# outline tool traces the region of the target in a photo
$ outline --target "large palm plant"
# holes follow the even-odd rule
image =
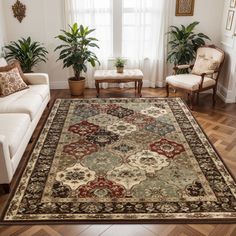
[[[28,72],[32,72],[32,68],[41,62],[46,62],[48,52],[45,47],[40,44],[39,42],[35,42],[31,40],[31,36],[27,38],[22,38],[15,42],[15,41],[11,42],[6,46],[5,47],[6,59],[9,60],[15,59],[19,61],[23,72],[28,73]]]
[[[63,34],[57,36],[56,38],[60,39],[64,43],[60,45],[54,50],[60,50],[60,54],[58,60],[63,60],[63,67],[73,67],[74,72],[75,76],[75,80],[81,80],[81,73],[87,71],[87,64],[90,63],[94,68],[96,63],[100,63],[95,53],[89,49],[94,47],[99,48],[99,46],[94,42],[98,41],[96,38],[88,36],[96,29],[90,29],[81,25],[80,26],[76,23],[71,26],[69,26],[69,31],[61,30]]]
[[[187,26],[181,25],[181,27],[174,26],[170,26],[170,30],[168,33],[170,36],[170,40],[168,43],[169,47],[167,61],[174,64],[174,65],[189,64],[195,59],[197,49],[201,46],[205,44],[205,39],[210,40],[210,38],[206,35],[202,33],[194,33],[194,31],[195,27],[200,23],[198,22],[193,22]]]

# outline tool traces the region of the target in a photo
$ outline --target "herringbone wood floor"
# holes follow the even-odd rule
[[[141,224],[113,225],[109,224],[71,225],[46,225],[42,226],[38,225],[30,226],[4,226],[0,227],[0,236],[7,236],[79,236],[152,236],[156,235],[161,236],[236,236],[236,224],[209,224],[194,224],[193,225],[183,224],[172,225],[168,224],[163,225],[157,224]],[[218,98],[216,108],[212,110],[211,103],[211,94],[201,94],[200,99],[200,104],[194,107],[193,113],[204,130],[224,160],[226,164],[236,178],[236,104],[225,104]],[[43,116],[38,125],[33,135],[33,142],[29,144],[22,160],[22,163],[17,171],[12,184],[13,188],[23,166],[29,155],[50,109],[46,109]],[[124,89],[122,90],[115,88],[113,89],[101,90],[101,97],[133,97],[135,92],[131,89]],[[165,97],[165,89],[143,89],[143,97]],[[56,98],[69,98],[71,97],[68,90],[53,90],[50,108]],[[0,212],[9,196],[0,191]],[[94,89],[86,89],[84,97],[95,97],[96,93]],[[171,95],[174,96],[184,96],[183,94]]]

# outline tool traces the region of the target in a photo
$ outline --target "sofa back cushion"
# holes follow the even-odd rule
[[[11,94],[22,90],[28,88],[27,84],[24,82],[20,75],[19,71],[17,67],[14,67],[14,68],[8,71],[4,72],[0,72],[0,82],[1,94],[0,96],[7,96]]]

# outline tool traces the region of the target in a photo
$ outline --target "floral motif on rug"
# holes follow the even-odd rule
[[[76,221],[107,220],[161,220],[165,222],[177,220],[193,220],[232,221],[236,220],[236,184],[220,158],[181,99],[177,98],[149,98],[147,99],[58,99],[55,103],[53,108],[16,188],[2,217],[3,222],[65,221],[72,222]]]

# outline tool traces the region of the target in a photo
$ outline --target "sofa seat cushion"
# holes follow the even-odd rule
[[[169,76],[166,78],[166,82],[171,85],[176,87],[192,91],[195,91],[199,89],[199,86],[201,82],[201,76],[196,75],[192,74],[178,74],[180,75],[175,75]],[[203,86],[201,87],[205,88],[213,85],[217,82],[213,79],[208,77],[205,77],[204,79]]]
[[[41,106],[43,101],[42,97],[34,92],[28,89],[10,95],[6,97],[0,98],[0,113],[24,113],[30,115],[31,120],[35,119],[34,118]]]
[[[36,94],[40,95],[43,100],[45,100],[49,95],[49,86],[45,84],[42,84],[38,85],[29,85],[29,91],[34,93],[35,94]]]
[[[12,113],[9,113],[5,114],[0,114],[0,134],[5,136],[7,140],[9,147],[10,154],[11,158],[13,157],[17,150],[21,142],[30,126],[30,116],[26,114],[21,114],[17,113],[13,114]]]

